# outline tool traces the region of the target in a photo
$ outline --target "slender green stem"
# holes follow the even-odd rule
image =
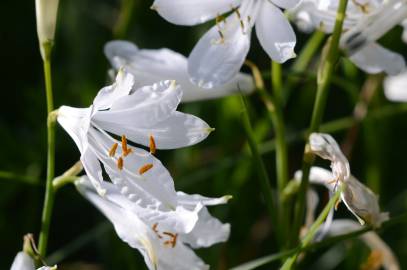
[[[278,104],[283,104],[283,94],[282,74],[282,68],[281,64],[274,61],[271,61],[271,75],[272,89],[275,99]]]
[[[34,185],[41,185],[37,177],[34,176],[34,177],[26,175],[22,175],[12,172],[4,171],[0,171],[0,179],[16,180],[19,182]]]
[[[275,202],[273,197],[272,190],[269,177],[259,151],[252,128],[245,99],[242,96],[242,102],[243,106],[242,117],[243,125],[248,138],[248,142],[251,150],[255,165],[257,166],[258,178],[260,183],[260,187],[263,194],[264,198],[271,220],[272,224],[276,226],[277,222],[277,209],[275,206]]]
[[[77,175],[82,171],[83,167],[81,162],[79,160],[78,162],[73,165],[73,166],[60,176],[55,178],[53,181],[53,187],[56,193],[56,191],[57,191],[64,186],[68,184],[73,183],[78,179]]]
[[[339,198],[344,186],[342,183],[334,195],[329,201],[328,203],[315,221],[311,226],[306,234],[302,240],[300,246],[300,248],[304,248],[309,245],[312,240],[320,227],[328,215],[330,211],[334,206]],[[291,256],[291,257],[287,259],[281,268],[281,270],[288,270],[292,269],[296,261],[298,256],[301,253],[297,252],[296,253]]]
[[[321,60],[318,72],[317,85],[317,91],[309,132],[310,133],[318,131],[322,120],[323,114],[325,110],[327,98],[333,72],[336,64],[339,58],[339,42],[342,30],[348,0],[340,0],[337,12],[334,30],[332,36],[328,41],[324,49],[326,54],[326,58],[323,51],[323,56]],[[293,237],[297,237],[302,223],[305,209],[305,196],[308,185],[309,172],[314,160],[313,155],[308,154],[305,148],[302,167],[303,173],[298,200],[295,208],[294,223]]]
[[[52,43],[47,44],[43,44],[45,53],[44,61],[43,62],[44,68],[45,86],[48,116],[47,121],[47,135],[48,139],[47,160],[47,170],[46,187],[41,224],[41,229],[39,237],[39,243],[38,248],[40,256],[44,258],[46,254],[51,218],[54,201],[54,190],[52,185],[52,181],[54,177],[55,157],[55,124],[56,118],[54,114],[52,113],[54,108],[53,101],[51,66],[51,57]]]
[[[113,33],[115,38],[124,38],[126,35],[130,21],[131,21],[133,13],[134,13],[135,0],[122,0],[121,2],[121,6],[119,15],[113,30]]]

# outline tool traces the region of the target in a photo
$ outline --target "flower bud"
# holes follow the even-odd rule
[[[41,55],[44,60],[48,55],[46,47],[51,45],[54,40],[56,23],[59,0],[36,0],[36,9],[37,31],[38,37],[40,45]]]

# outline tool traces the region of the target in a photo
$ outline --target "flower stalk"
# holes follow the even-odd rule
[[[54,108],[53,101],[51,66],[51,60],[52,42],[47,42],[43,44],[44,54],[43,61],[45,84],[46,97],[48,117],[47,122],[47,167],[46,188],[41,223],[41,229],[39,237],[39,243],[38,248],[40,257],[45,257],[47,249],[47,244],[48,242],[51,217],[54,201],[54,189],[52,183],[54,177],[55,161],[55,130],[56,118],[53,112]]]
[[[317,81],[317,91],[310,127],[308,133],[316,132],[319,130],[326,104],[328,94],[328,90],[330,86],[333,72],[336,64],[339,58],[339,42],[342,31],[348,0],[340,0],[337,12],[334,30],[331,38],[326,43],[319,67]],[[298,238],[300,226],[301,226],[304,214],[305,206],[305,199],[306,191],[308,187],[310,167],[312,166],[314,159],[312,154],[308,153],[306,144],[304,153],[302,169],[303,173],[298,200],[295,209],[293,235],[294,237]]]

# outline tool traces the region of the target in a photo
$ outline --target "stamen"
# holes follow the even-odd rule
[[[153,164],[149,163],[147,164],[146,164],[139,168],[139,171],[138,171],[141,176],[143,174],[150,170],[153,166]]]
[[[162,237],[159,233],[158,228],[157,230],[158,224],[159,223],[155,223],[154,225],[153,223],[152,229],[156,234],[157,235],[160,240]]]
[[[225,17],[224,17],[220,15],[219,14],[216,18],[216,23],[218,30],[218,32],[220,36],[220,40],[214,41],[215,44],[223,44],[225,40],[224,37],[224,35],[222,31],[221,23],[224,22],[226,23],[226,21]]]
[[[156,152],[156,144],[153,136],[151,135],[150,134],[149,143],[150,153],[153,154],[157,153]]]
[[[163,232],[163,234],[169,236],[171,239],[164,242],[164,245],[171,245],[172,249],[173,248],[176,246],[178,234],[177,233],[175,234],[168,232]]]
[[[127,141],[126,136],[124,135],[122,135],[121,140],[122,147],[123,153],[127,153],[128,152]]]
[[[111,157],[115,156],[118,145],[118,143],[114,143],[110,149],[108,153],[110,157]]]
[[[123,168],[123,158],[121,157],[119,157],[117,161],[117,166],[119,170],[122,170]]]
[[[123,156],[125,157],[130,154],[133,153],[133,149],[132,148],[128,148],[127,151],[123,151]]]

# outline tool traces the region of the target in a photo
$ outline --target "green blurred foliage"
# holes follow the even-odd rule
[[[15,1],[7,0],[2,2],[1,53],[2,88],[0,92],[0,139],[2,150],[0,157],[0,170],[18,174],[10,179],[0,179],[0,269],[8,269],[14,256],[21,248],[23,234],[30,232],[38,235],[43,198],[46,157],[46,111],[41,60],[36,37],[34,1]],[[196,252],[215,269],[225,269],[255,258],[278,251],[272,241],[273,226],[269,222],[250,158],[244,158],[248,151],[240,119],[241,106],[238,96],[222,99],[182,105],[181,110],[197,115],[217,129],[204,143],[185,149],[158,152],[158,155],[173,175],[177,188],[190,193],[200,193],[208,196],[233,195],[234,199],[226,206],[213,207],[210,211],[221,220],[232,224],[232,233],[229,242]],[[107,72],[109,66],[103,54],[103,45],[115,37],[114,31],[120,12],[121,0],[99,0],[69,1],[61,0],[53,58],[53,72],[55,105],[88,106],[99,89],[108,83]],[[70,186],[58,192],[52,223],[50,247],[51,258],[65,257],[60,269],[145,269],[140,254],[120,241],[104,218]],[[382,207],[394,214],[406,211],[407,163],[407,114],[368,120],[361,125],[352,152],[351,166],[353,174],[380,194]],[[129,24],[121,34],[123,38],[133,41],[141,48],[156,48],[167,47],[187,55],[201,35],[212,23],[194,27],[182,27],[169,24],[149,8],[153,1],[136,0],[131,10]],[[331,89],[324,121],[351,115],[355,101],[367,76],[344,60],[338,67],[336,75],[338,83],[334,83]],[[357,269],[369,254],[358,241],[349,241],[326,250],[311,253],[301,265],[301,269]],[[314,78],[303,78],[292,92],[284,113],[288,133],[292,134],[305,128],[309,125],[316,85]],[[57,131],[56,173],[61,174],[79,158],[79,153],[71,139],[59,127]],[[386,231],[382,236],[394,250],[402,266],[407,266],[407,240],[405,223]],[[265,117],[265,110],[257,96],[250,97],[252,117],[259,141],[273,139],[273,132]],[[268,73],[269,64],[268,58],[254,37],[249,58]],[[300,167],[304,142],[297,142],[289,146],[290,175]],[[383,43],[400,52],[407,52],[400,40],[401,29],[396,29],[383,38]],[[371,104],[372,109],[390,104],[379,90]],[[271,177],[275,179],[274,153],[263,155]],[[309,36],[298,33],[297,53]],[[330,256],[339,260],[338,264],[329,266],[321,260]],[[353,218],[341,205],[336,216]],[[335,134],[339,142],[346,137],[346,130]],[[289,74],[291,61],[283,65],[285,74]],[[309,71],[314,72],[317,64],[317,59],[309,65]],[[274,269],[278,264],[261,268]]]

